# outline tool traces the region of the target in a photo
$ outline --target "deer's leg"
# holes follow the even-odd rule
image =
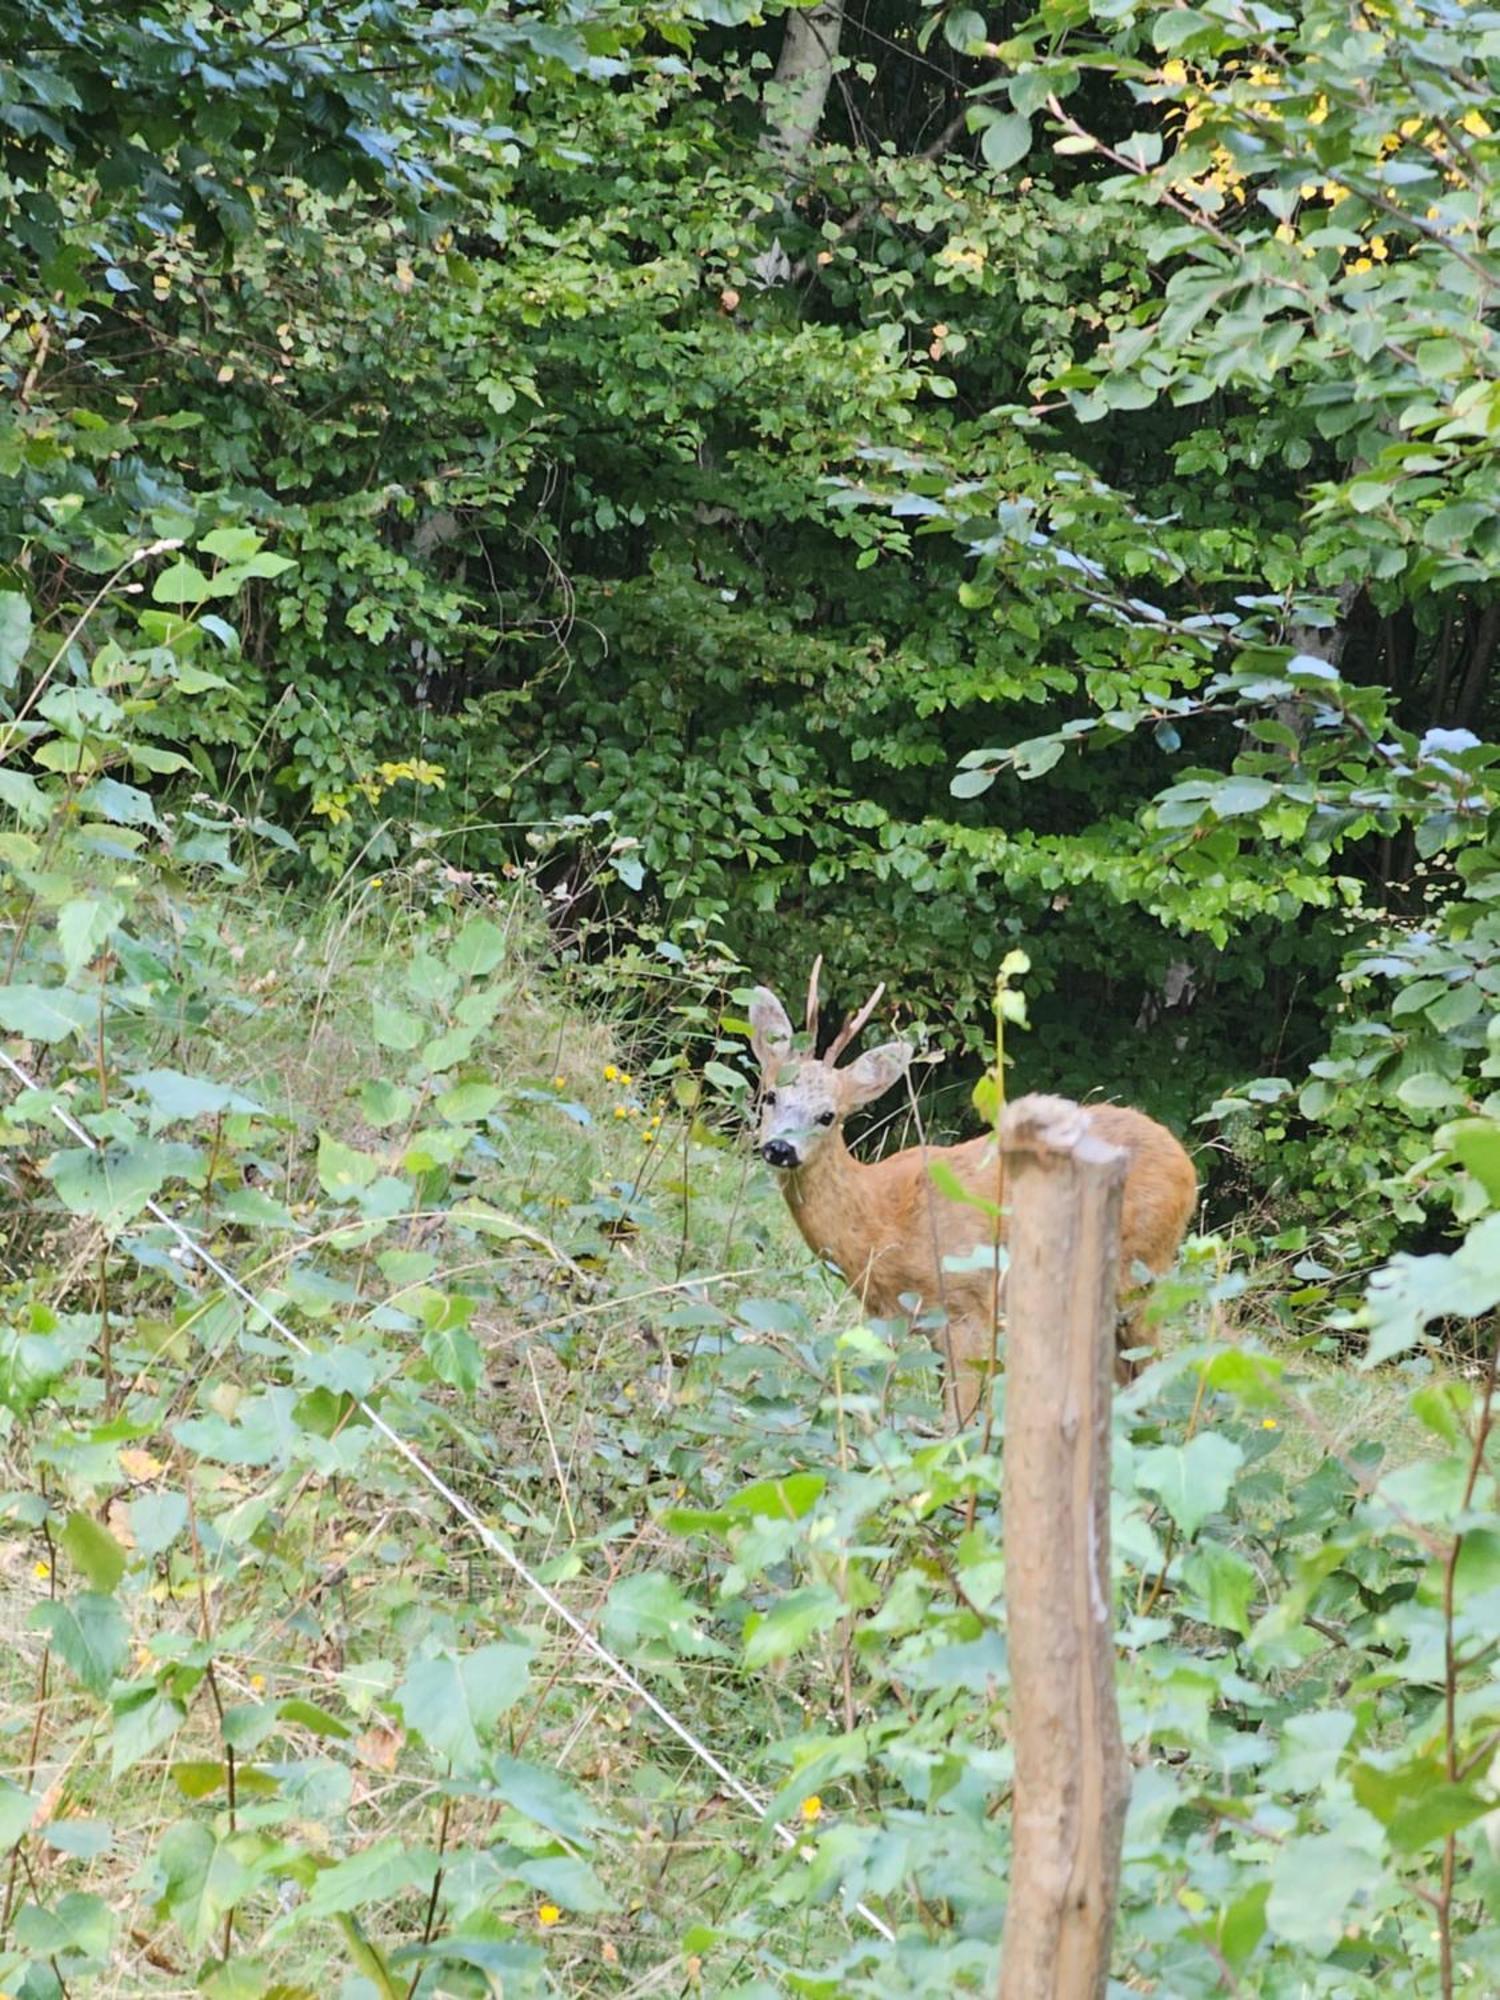
[[[941,1339],[948,1361],[945,1377],[945,1403],[951,1427],[962,1428],[971,1422],[998,1367],[992,1325],[988,1314],[975,1315],[952,1313]]]
[[[1134,1274],[1132,1263],[1122,1263],[1119,1281],[1116,1333],[1115,1380],[1122,1386],[1129,1383],[1149,1362],[1143,1359],[1127,1359],[1125,1351],[1132,1348],[1147,1347],[1154,1350],[1159,1344],[1158,1330],[1145,1311],[1150,1292],[1149,1283],[1142,1283]]]

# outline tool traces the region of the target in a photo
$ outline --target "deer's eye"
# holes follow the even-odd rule
[[[764,1093],[763,1102],[766,1106],[774,1106],[776,1102],[776,1095],[775,1091],[768,1091]]]
[[[820,1115],[817,1121],[820,1126],[829,1126],[834,1122],[835,1114],[831,1109]]]

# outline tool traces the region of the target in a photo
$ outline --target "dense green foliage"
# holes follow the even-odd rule
[[[318,0],[0,0],[0,939],[6,1080],[0,1115],[0,1416],[6,1558],[36,1591],[5,1693],[0,1986],[29,2000],[166,1973],[221,2000],[522,1992],[945,1993],[989,1987],[1004,1895],[1009,1767],[996,1434],[930,1441],[932,1354],[817,1300],[727,1140],[747,1091],[736,1012],[750,969],[790,987],[822,949],[840,999],[885,978],[903,1015],[970,1060],[991,1046],[996,973],[1023,946],[1032,1032],[1009,1038],[1020,1082],[1130,1096],[1217,1135],[1208,1236],[1167,1298],[1168,1357],[1119,1402],[1115,1533],[1127,1729],[1138,1763],[1116,1966],[1132,1991],[1489,1994],[1500,1984],[1500,1877],[1481,1828],[1499,1731],[1492,1422],[1500,1246],[1497,763],[1500,13],[1454,3],[1266,10],[1061,0],[1032,17],[881,4],[844,26],[815,143],[786,141],[785,20],[728,0],[445,7]],[[421,1446],[594,1628],[807,1835],[785,1863],[380,1440],[372,1409]],[[174,1240],[166,1214],[200,1231],[306,1343],[290,1347]],[[1315,1355],[1361,1347],[1390,1382],[1353,1400]],[[1449,1379],[1436,1338],[1453,1329],[1478,1370]],[[571,1011],[544,987],[539,909]]]
[[[159,701],[154,727],[181,742],[216,795],[299,830],[305,863],[385,865],[414,806],[464,866],[555,846],[554,879],[593,915],[713,918],[748,961],[827,954],[843,991],[883,978],[945,1041],[976,1049],[998,959],[1023,941],[1036,965],[1036,1080],[1143,1095],[1184,1124],[1238,1078],[1372,1056],[1328,1047],[1366,966],[1436,915],[1442,949],[1472,960],[1483,911],[1449,860],[1487,835],[1486,756],[1433,738],[1468,774],[1458,812],[1442,822],[1389,790],[1385,730],[1483,732],[1492,714],[1490,431],[1488,16],[1306,13],[1275,40],[1228,14],[1061,8],[1019,24],[887,10],[848,27],[821,139],[788,180],[758,111],[780,26],[725,9],[595,7],[562,16],[252,7],[235,16],[165,0],[146,9],[8,7],[0,31],[19,54],[3,124],[12,228],[0,521],[35,608],[63,615],[140,545],[246,519],[297,567],[297,589],[247,602],[225,698]],[[1354,1093],[1313,1094],[1238,1151],[1283,1218],[1377,1222],[1433,1120],[1399,1091],[1431,1072],[1463,1096],[1481,1031],[1390,1015],[1386,974],[1353,1005],[1388,1036]],[[1332,657],[1353,694],[1317,708],[1263,681],[1257,647]],[[987,790],[979,751],[1104,721],[1093,733]],[[1300,746],[1333,719],[1342,793],[1314,800]],[[1251,666],[1246,700],[1204,700],[1216,650]],[[1184,793],[1231,769],[1254,782]]]

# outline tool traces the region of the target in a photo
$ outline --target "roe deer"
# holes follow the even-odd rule
[[[859,1013],[848,1019],[825,1056],[793,1054],[794,1030],[779,999],[765,986],[755,989],[750,1008],[751,1041],[762,1070],[762,1113],[756,1147],[777,1174],[798,1229],[814,1253],[832,1262],[875,1317],[907,1313],[911,1299],[946,1314],[947,1404],[959,1425],[970,1420],[987,1382],[993,1351],[998,1275],[983,1252],[1005,1233],[1005,1218],[941,1194],[929,1174],[929,1164],[943,1162],[971,1195],[998,1208],[1002,1203],[1001,1160],[993,1133],[951,1146],[910,1148],[865,1165],[852,1158],[841,1133],[845,1116],[882,1095],[903,1078],[915,1051],[900,1040],[874,1048],[840,1070],[837,1060],[864,1026],[885,989],[882,985]],[[1120,1288],[1122,1315],[1117,1344],[1122,1349],[1141,1344],[1139,1264],[1158,1275],[1173,1264],[1197,1199],[1196,1172],[1183,1146],[1166,1128],[1136,1109],[1096,1103],[1084,1108],[1095,1132],[1130,1155],[1122,1202]],[[815,1039],[818,970],[815,965],[808,995],[808,1036]],[[1116,1377],[1129,1380],[1130,1366],[1120,1359]]]

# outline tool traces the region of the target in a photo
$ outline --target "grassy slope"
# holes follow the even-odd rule
[[[337,1859],[385,1841],[450,1857],[438,1925],[514,1923],[493,1941],[545,1955],[510,1969],[511,1991],[548,1979],[565,1993],[733,1991],[759,1961],[774,1876],[747,1816],[355,1419],[342,1391],[369,1386],[391,1419],[735,1769],[766,1790],[787,1776],[765,1747],[841,1717],[837,1645],[791,1669],[743,1672],[734,1625],[702,1623],[722,1580],[722,1555],[661,1525],[675,1502],[711,1509],[748,1480],[850,1457],[850,1436],[919,1439],[936,1415],[927,1349],[831,1398],[833,1338],[854,1311],[810,1265],[770,1188],[732,1139],[732,1121],[695,1122],[670,1074],[623,1083],[609,1071],[675,1061],[670,1033],[623,1047],[601,982],[546,963],[522,891],[499,923],[500,962],[474,977],[443,976],[468,912],[390,909],[371,893],[316,923],[270,903],[200,906],[192,918],[210,1004],[185,999],[175,1034],[152,1028],[120,1067],[168,1066],[230,1082],[270,1113],[204,1123],[218,1195],[285,1203],[295,1228],[208,1220],[218,1250],[321,1351],[318,1365],[290,1362],[276,1337],[247,1325],[143,1236],[101,1261],[99,1233],[36,1198],[9,1236],[10,1283],[70,1314],[96,1313],[103,1284],[115,1327],[108,1385],[86,1337],[74,1381],[10,1429],[8,1485],[49,1491],[105,1522],[131,1558],[117,1597],[129,1621],[133,1683],[186,1710],[181,1727],[132,1725],[130,1701],[85,1694],[49,1663],[27,1615],[88,1571],[18,1518],[6,1543],[14,1651],[3,1716],[14,1774],[60,1818],[108,1823],[92,1856],[37,1844],[11,1900],[70,1887],[101,1892],[115,1915],[103,1990],[187,1991],[226,1940],[224,1907],[150,1855],[229,1825],[219,1711],[241,1752],[233,1835],[260,1827],[297,1853]],[[500,1742],[552,1787],[530,1810],[478,1782],[445,1794],[441,1714],[418,1727],[399,1696],[424,1654],[534,1644],[531,1691],[501,1717]],[[231,1953],[307,1990],[327,1991],[360,1957],[340,1912],[312,1921],[290,1862],[237,1895]],[[437,1027],[461,1017],[468,996],[499,993],[501,1004],[466,1056],[425,1087],[382,1004]],[[421,1934],[433,1865],[374,1899],[391,1937]],[[106,1470],[56,1455],[61,1435],[81,1455],[105,1404],[139,1421]],[[1389,1423],[1385,1391],[1319,1395],[1342,1441]],[[833,1959],[861,1929],[828,1909],[795,1942],[813,1962]],[[193,1516],[158,1555],[142,1552],[164,1496],[192,1494]],[[477,1232],[451,1210],[478,1196],[531,1233]],[[321,1155],[320,1132],[362,1156]],[[836,1776],[820,1786],[830,1814],[842,1801]],[[351,1203],[339,1172],[371,1181]],[[484,1095],[447,1097],[465,1079]]]
[[[377,1384],[419,1378],[382,1406],[591,1624],[621,1579],[642,1579],[643,1595],[604,1630],[636,1662],[672,1666],[662,1694],[759,1786],[758,1747],[795,1729],[802,1709],[770,1679],[745,1679],[689,1636],[658,1631],[657,1573],[700,1581],[654,1524],[653,1511],[688,1488],[705,1497],[801,1457],[819,1383],[821,1337],[798,1307],[751,1306],[759,1335],[733,1317],[744,1300],[797,1294],[828,1324],[848,1314],[809,1264],[772,1191],[723,1132],[690,1120],[664,1090],[610,1079],[627,1059],[600,1004],[561,1006],[559,970],[544,976],[529,901],[517,894],[501,966],[465,989],[504,988],[503,1006],[462,1069],[499,1087],[494,1109],[468,1124],[471,1191],[537,1233],[535,1242],[485,1238],[443,1223],[454,1189],[358,1243],[317,1179],[320,1131],[392,1168],[432,1117],[421,1101],[391,1123],[380,1087],[404,1076],[410,1057],[375,1043],[370,1003],[440,1014],[406,979],[416,933],[441,955],[464,922],[463,909],[421,919],[371,898],[320,923],[266,902],[196,910],[216,998],[201,1021],[185,1006],[178,1034],[151,1031],[119,1066],[167,1066],[232,1084],[272,1115],[225,1120],[214,1143],[220,1189],[248,1187],[292,1209],[298,1227],[210,1230],[229,1265],[326,1354],[362,1353]],[[156,1560],[134,1561],[120,1594],[141,1679],[212,1631],[216,1684],[183,1691],[184,1726],[111,1777],[108,1710],[70,1690],[53,1663],[33,1757],[43,1645],[27,1623],[34,1606],[87,1580],[33,1532],[6,1540],[14,1657],[3,1716],[16,1774],[59,1815],[107,1821],[108,1843],[89,1860],[43,1848],[37,1890],[100,1890],[116,1914],[108,1989],[193,1990],[193,1968],[221,1941],[217,1918],[164,1924],[152,1904],[164,1878],[143,1864],[223,1757],[215,1713],[303,1697],[353,1732],[340,1738],[311,1711],[261,1747],[294,1769],[295,1822],[312,1852],[337,1856],[384,1836],[435,1844],[434,1758],[391,1733],[376,1704],[423,1648],[522,1638],[537,1643],[536,1701],[515,1711],[511,1748],[578,1784],[607,1827],[582,1841],[608,1894],[524,1864],[511,1900],[521,1935],[541,1939],[561,1991],[623,1990],[645,1968],[673,1961],[687,1878],[705,1919],[726,1906],[740,1848],[757,1849],[747,1818],[380,1446],[340,1470],[338,1413],[304,1413],[322,1457],[294,1438],[266,1462],[237,1434],[270,1382],[309,1383],[273,1335],[194,1302],[201,1280],[151,1269],[119,1248],[101,1265],[99,1231],[62,1215],[31,1177],[37,1199],[5,1234],[5,1275],[74,1314],[94,1307],[103,1270],[114,1319],[112,1401],[142,1421],[101,1517],[130,1548],[143,1500],[192,1491],[201,1546],[183,1534]],[[320,1986],[324,1960],[348,1966],[347,1943],[328,1922],[276,1937],[274,1897],[250,1894],[234,1936],[280,1977]],[[420,1359],[421,1307],[440,1292],[467,1298],[483,1367],[472,1391],[436,1380]],[[46,1403],[11,1435],[11,1485],[34,1488],[50,1422]],[[497,1814],[516,1851],[555,1848],[530,1820],[491,1801],[470,1822],[493,1840]],[[76,1437],[105,1394],[92,1361],[63,1427]],[[693,1376],[695,1351],[744,1340],[740,1356]],[[283,1808],[244,1800],[237,1824],[286,1822]],[[743,1421],[752,1401],[770,1418],[769,1439]],[[551,1903],[564,1915],[544,1932],[535,1913]],[[457,1807],[445,1834],[455,1844],[467,1813]]]

